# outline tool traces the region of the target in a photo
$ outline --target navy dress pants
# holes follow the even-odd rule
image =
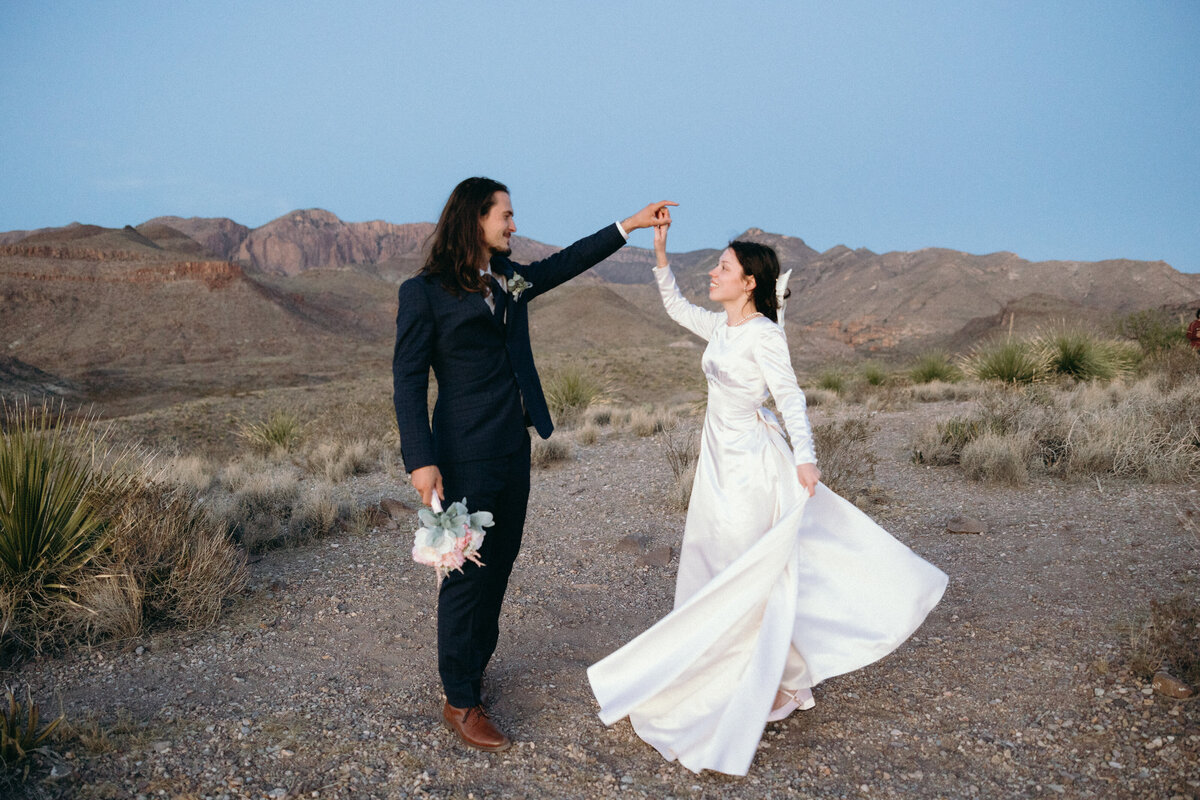
[[[496,647],[499,633],[498,619],[512,567],[520,548],[530,488],[530,444],[527,436],[523,446],[513,453],[501,457],[439,465],[443,478],[446,505],[466,498],[469,511],[491,511],[495,525],[484,529],[486,534],[479,554],[483,568],[466,562],[461,573],[453,571],[442,581],[438,602],[438,667],[447,700],[453,707],[464,708],[479,705],[482,675]]]

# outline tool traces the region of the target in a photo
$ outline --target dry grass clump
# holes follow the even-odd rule
[[[588,408],[591,404],[602,399],[606,392],[605,382],[576,365],[568,365],[551,373],[543,382],[543,389],[548,406],[553,416],[561,425],[569,425],[575,422]]]
[[[1200,391],[1200,378],[1163,393],[1158,382],[1148,378],[1132,386],[1080,384],[1069,390],[1006,389],[980,394],[974,414],[950,418],[920,432],[914,439],[912,453],[914,462],[938,465],[962,463],[969,444],[988,436],[987,450],[981,444],[972,454],[969,472],[976,478],[1011,484],[1016,473],[1011,465],[1016,453],[1024,453],[1030,471],[1070,478],[1085,478],[1104,474],[1162,482],[1186,481],[1200,479],[1200,405],[1194,401]],[[997,438],[1011,438],[1002,458]]]
[[[613,407],[605,404],[589,406],[584,416],[584,424],[601,427],[615,424],[614,419],[615,412]]]
[[[644,407],[631,410],[628,424],[632,432],[639,437],[648,437],[673,427],[676,422],[676,414],[664,409],[652,407]]]
[[[189,456],[177,456],[166,461],[160,471],[160,479],[180,487],[196,495],[203,494],[211,489],[218,479],[218,471],[209,460],[200,456],[191,455]]]
[[[866,414],[815,426],[813,430],[814,444],[823,483],[833,491],[846,497],[853,498],[867,491],[873,482],[877,459],[870,447],[870,439],[877,429]]]
[[[589,446],[594,444],[598,441],[599,435],[599,427],[589,421],[576,431],[576,441],[581,444]]]
[[[935,351],[923,352],[908,369],[908,376],[913,383],[919,385],[932,383],[951,384],[960,381],[963,376],[961,369],[953,363],[949,354],[943,351]]]
[[[229,526],[236,541],[253,553],[287,541],[288,521],[300,495],[300,484],[294,468],[278,463],[242,461],[228,465],[221,479],[229,491],[228,495],[212,499],[211,509],[216,518]]]
[[[353,475],[369,473],[379,465],[385,448],[382,442],[361,439],[339,440],[330,440],[326,439],[312,444],[306,448],[301,457],[301,462],[310,474],[320,476],[335,483],[340,482]]]
[[[317,483],[305,486],[291,512],[287,525],[287,544],[294,544],[326,536],[333,532],[339,524],[350,518],[349,504],[337,501],[332,483]]]
[[[837,392],[831,390],[818,387],[813,387],[804,391],[807,407],[827,406],[833,404],[838,400],[838,396]]]
[[[667,505],[678,510],[686,510],[689,504],[695,478],[699,448],[698,437],[693,427],[674,424],[662,432],[660,441],[673,477],[673,482],[668,490]]]
[[[115,459],[106,459],[102,436],[89,425],[52,417],[45,407],[37,411],[5,408],[4,435],[0,442],[0,609],[0,649],[12,646],[40,650],[52,643],[134,636],[151,625],[203,625],[214,620],[225,599],[239,591],[245,582],[244,561],[223,527],[213,522],[196,503],[192,491],[158,480],[127,451]]]
[[[544,468],[556,463],[569,460],[571,456],[571,447],[569,442],[563,438],[555,438],[545,439],[535,438],[531,450],[531,465],[540,468]]]
[[[91,640],[134,637],[145,628],[165,626],[202,627],[215,622],[225,602],[243,589],[247,578],[244,555],[231,541],[228,529],[210,517],[188,494],[163,484],[145,482],[120,497],[111,517],[111,539],[95,562],[96,570],[79,588],[63,614],[72,638]]]
[[[918,402],[930,402],[955,401],[972,399],[978,391],[978,384],[959,381],[954,383],[935,379],[924,383],[917,383],[911,387],[911,397]]]
[[[238,435],[259,452],[268,453],[278,450],[290,451],[296,447],[303,437],[304,427],[298,415],[288,410],[276,409],[264,420],[241,424]]]
[[[977,437],[970,440],[961,448],[960,461],[963,471],[972,480],[982,480],[1015,487],[1025,485],[1030,480],[1028,467],[1030,444],[1028,434],[1006,435],[986,431]]]
[[[843,394],[849,386],[850,381],[845,371],[838,368],[826,368],[819,373],[815,381],[815,386],[820,389],[832,392],[838,395]]]
[[[1161,669],[1193,686],[1200,685],[1200,596],[1180,594],[1165,601],[1151,601],[1149,617],[1132,631],[1130,665],[1134,672],[1148,678]]]

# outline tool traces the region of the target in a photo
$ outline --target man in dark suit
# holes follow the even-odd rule
[[[456,501],[465,497],[471,511],[490,511],[495,519],[480,549],[481,567],[468,562],[461,572],[451,572],[441,584],[438,605],[438,664],[446,698],[442,719],[467,745],[492,752],[509,748],[511,741],[493,725],[481,706],[481,677],[497,643],[499,613],[513,563],[519,551],[530,486],[530,441],[527,424],[547,439],[553,427],[530,349],[527,306],[532,299],[589,269],[622,247],[630,231],[669,222],[668,202],[655,203],[541,261],[521,266],[509,260],[509,241],[516,228],[506,186],[486,178],[468,178],[455,187],[439,219],[427,259],[420,273],[400,286],[393,368],[394,398],[404,464],[425,505],[431,504],[433,494]],[[430,427],[427,400],[429,367],[437,378],[438,394]]]

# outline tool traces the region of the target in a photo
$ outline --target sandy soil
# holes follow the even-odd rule
[[[486,678],[490,709],[518,746],[496,755],[468,751],[438,724],[433,575],[410,562],[410,526],[390,524],[269,554],[253,565],[253,584],[216,627],[29,662],[15,675],[51,707],[58,701],[83,734],[40,787],[47,794],[74,797],[568,798],[1123,797],[1200,797],[1200,705],[1159,696],[1127,669],[1128,628],[1155,600],[1197,590],[1200,543],[1177,519],[1177,508],[1200,500],[1194,488],[1114,481],[1067,484],[1041,479],[1019,490],[968,483],[956,469],[914,466],[906,449],[915,427],[955,409],[943,403],[879,413],[874,443],[880,459],[870,512],[899,538],[952,576],[945,598],[912,640],[881,662],[816,688],[817,708],[769,726],[748,778],[689,772],[636,739],[626,721],[607,729],[597,718],[583,670],[670,610],[675,566],[644,566],[614,545],[629,533],[648,536],[648,547],[677,546],[684,515],[664,504],[672,478],[659,440],[606,430],[594,446],[575,445],[574,459],[536,472],[525,544],[508,595],[499,650]],[[388,495],[413,502],[412,491],[384,473],[354,479],[353,493],[364,504]],[[946,519],[965,512],[987,523],[982,535],[950,535]]]

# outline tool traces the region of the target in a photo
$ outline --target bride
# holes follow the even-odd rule
[[[701,361],[708,385],[708,401],[698,462],[682,542],[673,611],[643,633],[587,670],[605,725],[628,716],[636,733],[665,756],[696,772],[706,769],[737,775],[747,774],[766,723],[814,706],[811,689],[825,679],[863,667],[890,653],[914,632],[942,596],[948,578],[822,484],[804,400],[792,368],[782,320],[788,273],[781,278],[775,250],[757,243],[733,241],[710,273],[709,297],[725,308],[719,313],[688,304],[679,291],[666,259],[667,224],[655,228],[656,279],[666,311],[675,321],[709,342]],[[790,450],[775,416],[761,405],[770,391],[793,442]]]

